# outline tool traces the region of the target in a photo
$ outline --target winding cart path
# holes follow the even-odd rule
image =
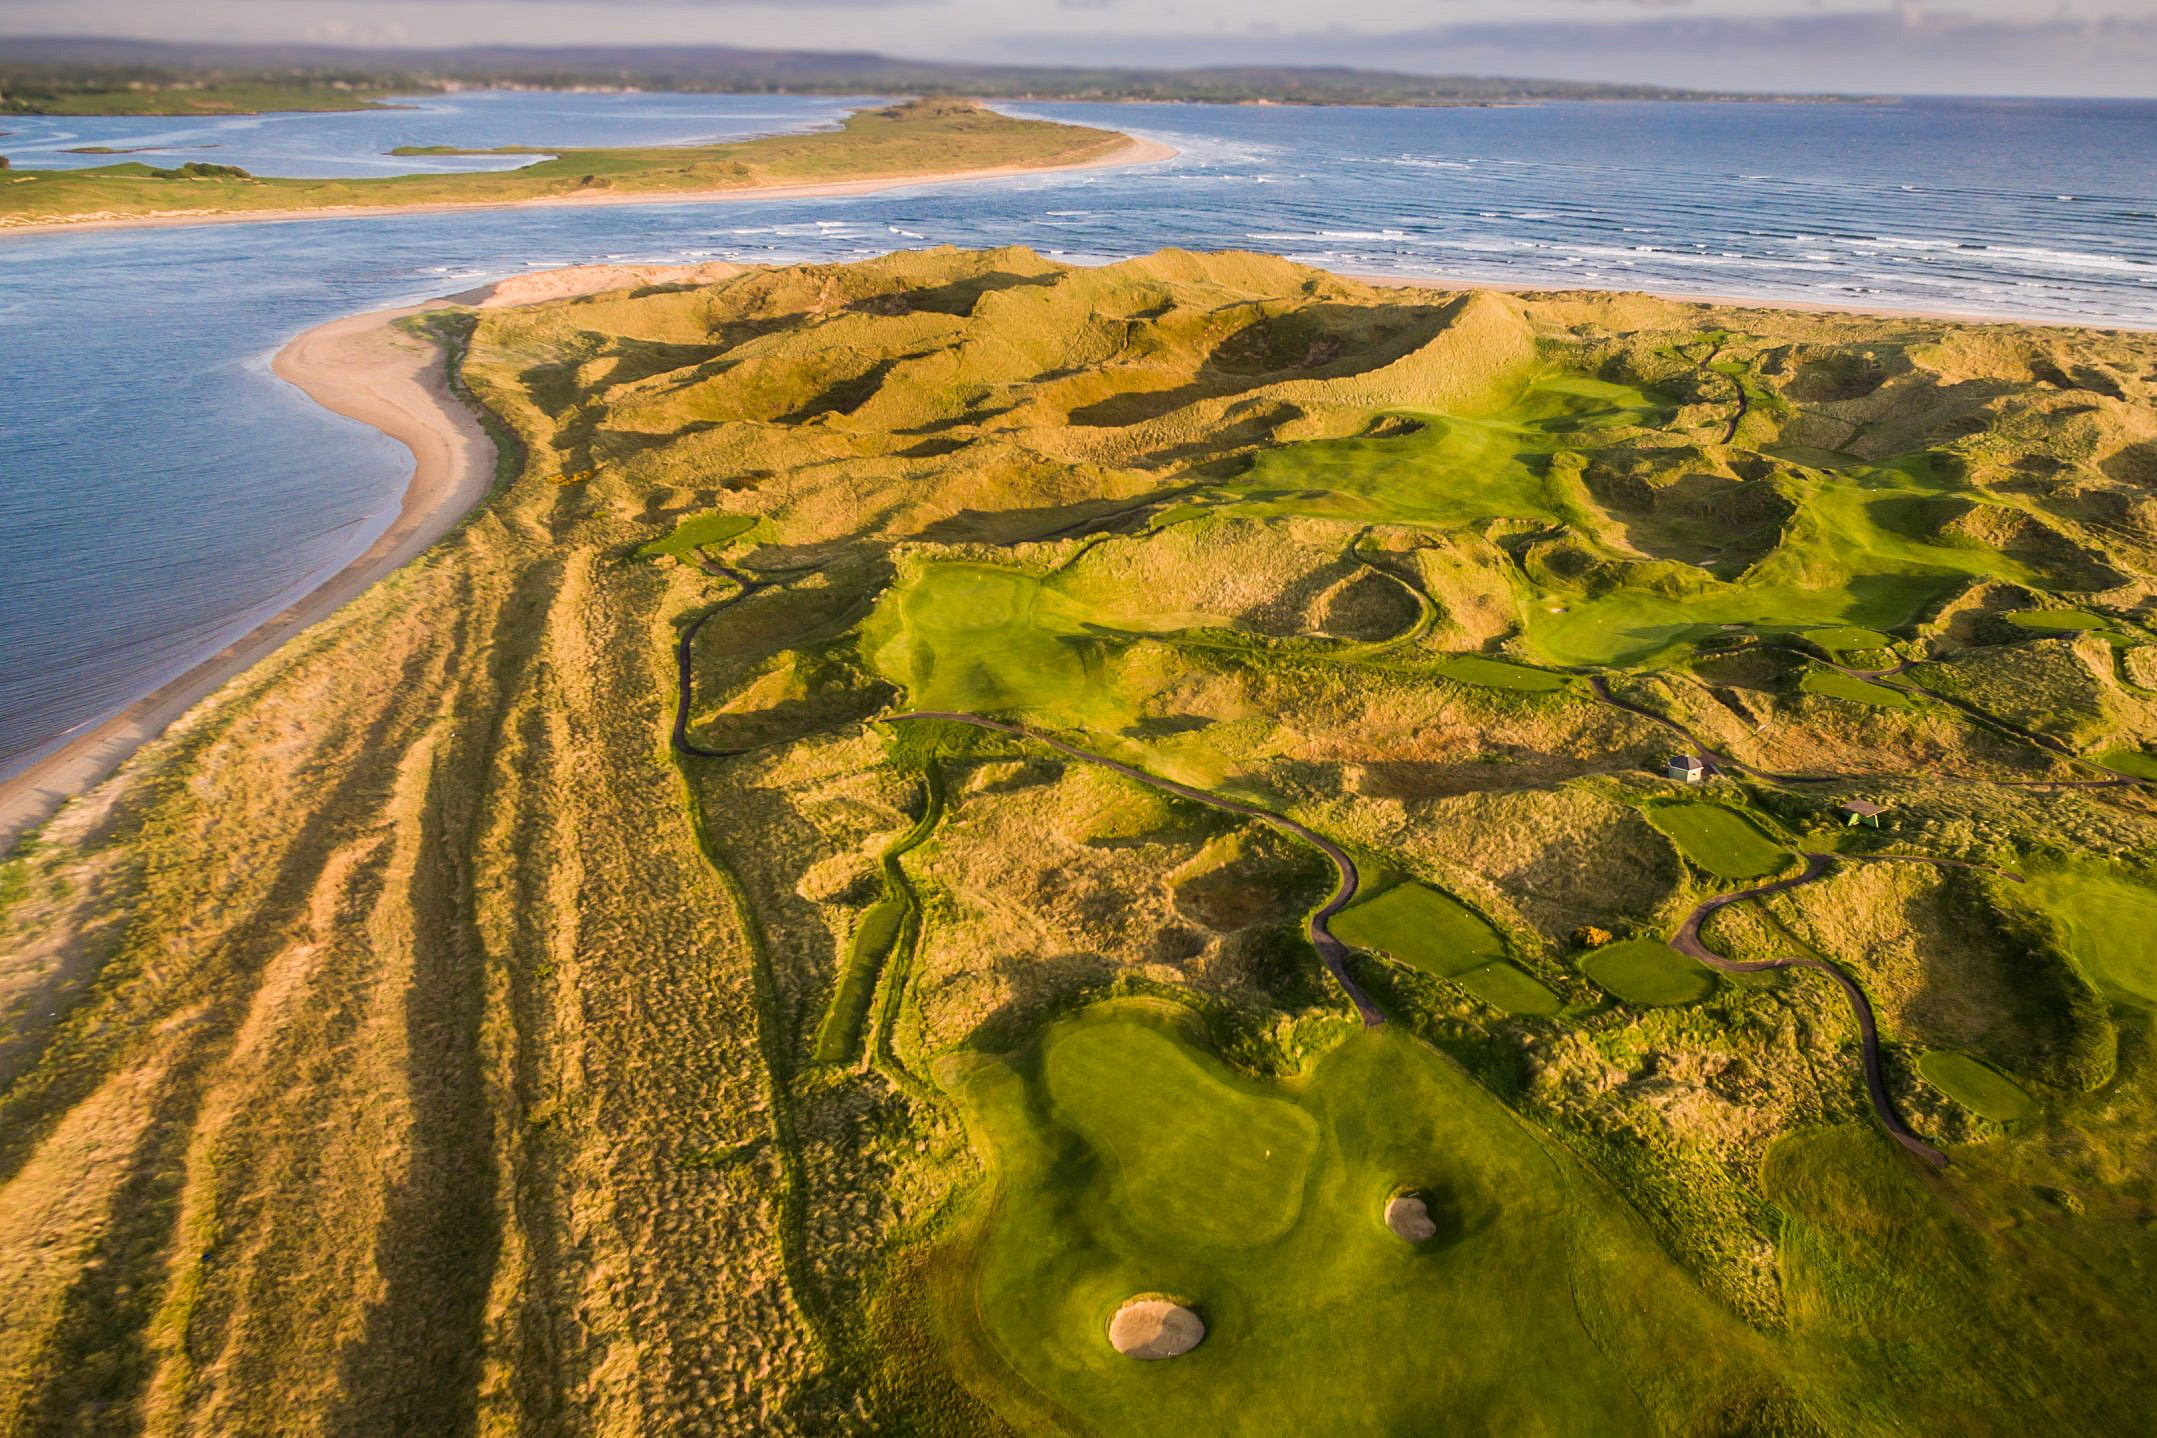
[[[1350,948],[1330,932],[1329,921],[1353,900],[1360,883],[1360,873],[1352,859],[1338,844],[1297,821],[1252,803],[1213,793],[1158,776],[1124,762],[1080,748],[1026,727],[969,713],[949,711],[908,711],[886,716],[880,722],[939,720],[964,724],[1025,739],[1086,763],[1097,765],[1157,789],[1226,812],[1260,820],[1316,848],[1333,864],[1338,878],[1333,893],[1307,920],[1307,934],[1325,967],[1353,1005],[1367,1030],[1385,1024],[1385,1015],[1352,978],[1345,967]]]
[[[1841,988],[1859,1028],[1863,1072],[1870,1101],[1883,1127],[1898,1144],[1935,1168],[1945,1168],[1947,1157],[1913,1133],[1897,1111],[1886,1085],[1876,1021],[1868,997],[1852,977],[1837,964],[1812,956],[1794,956],[1752,961],[1733,960],[1709,950],[1699,932],[1707,919],[1719,909],[1819,881],[1832,871],[1838,856],[1810,851],[1804,854],[1805,868],[1797,875],[1753,888],[1709,897],[1685,917],[1671,943],[1673,948],[1723,973],[1749,973],[1787,969],[1807,969],[1825,974]],[[1998,874],[2020,884],[2022,876],[1984,865],[1918,855],[1843,856],[1850,862],[1906,862],[1973,869]]]

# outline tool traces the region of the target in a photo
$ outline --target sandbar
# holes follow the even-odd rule
[[[277,223],[490,210],[809,199],[856,196],[921,185],[981,181],[1157,163],[1175,158],[1180,152],[1170,144],[1128,136],[1123,146],[1093,158],[1054,165],[1012,165],[954,171],[876,176],[851,180],[625,194],[594,192],[517,199],[404,205],[329,206],[285,211],[215,210],[14,223],[0,219],[0,236],[119,229],[179,227],[199,225]]]

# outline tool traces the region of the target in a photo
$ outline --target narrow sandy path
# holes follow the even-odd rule
[[[1126,763],[1082,749],[1023,726],[968,713],[948,711],[909,711],[885,716],[879,723],[942,719],[1023,738],[1083,762],[1098,765],[1152,787],[1216,809],[1263,821],[1318,849],[1335,867],[1338,882],[1330,897],[1308,919],[1307,932],[1325,967],[1356,1009],[1366,1029],[1385,1024],[1384,1014],[1346,971],[1346,960],[1351,949],[1331,933],[1328,921],[1354,899],[1361,877],[1352,859],[1339,845],[1295,820],[1258,806],[1160,777]]]

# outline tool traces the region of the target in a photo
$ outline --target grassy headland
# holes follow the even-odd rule
[[[1004,116],[965,101],[934,100],[858,111],[836,130],[766,137],[713,146],[567,150],[514,170],[341,179],[262,178],[232,167],[200,164],[167,169],[131,162],[77,170],[14,171],[0,187],[0,228],[88,223],[117,223],[541,203],[579,203],[712,195],[773,188],[855,184],[1085,165],[1139,152],[1135,142],[1116,132]]]
[[[1379,290],[1260,256],[1167,253],[1097,269],[942,250],[434,318],[509,455],[507,483],[453,536],[219,695],[0,869],[8,1068],[0,1080],[0,1428],[27,1433],[392,1425],[408,1430],[1113,1431],[1168,1414],[1193,1431],[1399,1432],[1440,1414],[1508,1431],[2060,1434],[2138,1431],[2154,1382],[2157,818],[2145,789],[2089,760],[2157,748],[2157,340],[1706,306],[1634,297]],[[1795,870],[1798,854],[1834,854],[1814,881],[1715,911],[1702,941],[1740,961],[1803,954],[1837,964],[1870,1000],[1894,1105],[1951,1163],[1920,1168],[1878,1128],[1845,995],[1817,971],[1712,974],[1668,943],[1697,904]],[[1364,889],[1333,926],[1391,1022],[1366,1031],[1303,937],[1335,877],[1309,833],[1353,853]],[[1298,821],[1303,839],[998,731],[882,717],[928,706],[993,717]],[[1136,1365],[1107,1346],[1108,1313],[1141,1292],[1189,1305],[1208,1333],[1185,1358]],[[1911,702],[1884,706],[1806,680],[1847,669]],[[1720,756],[1705,787],[1663,777],[1673,748]],[[1406,1240],[1383,1216],[1403,1193],[1425,1204],[1432,1233]],[[2098,630],[2030,628],[2029,610],[2093,615]]]

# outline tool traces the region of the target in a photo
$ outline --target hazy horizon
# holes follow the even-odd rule
[[[1334,0],[1321,27],[1310,24],[1308,6],[1277,0],[667,0],[203,0],[180,7],[140,0],[0,0],[0,48],[8,37],[71,36],[210,42],[284,42],[420,48],[466,45],[729,45],[815,51],[872,51],[901,58],[1001,63],[1183,67],[1212,64],[1337,65],[1428,74],[1478,74],[1788,92],[2157,97],[2157,0],[1964,0],[1952,5],[1922,0],[1818,0],[1798,6],[1751,0],[1432,0],[1408,15],[1387,0]]]

